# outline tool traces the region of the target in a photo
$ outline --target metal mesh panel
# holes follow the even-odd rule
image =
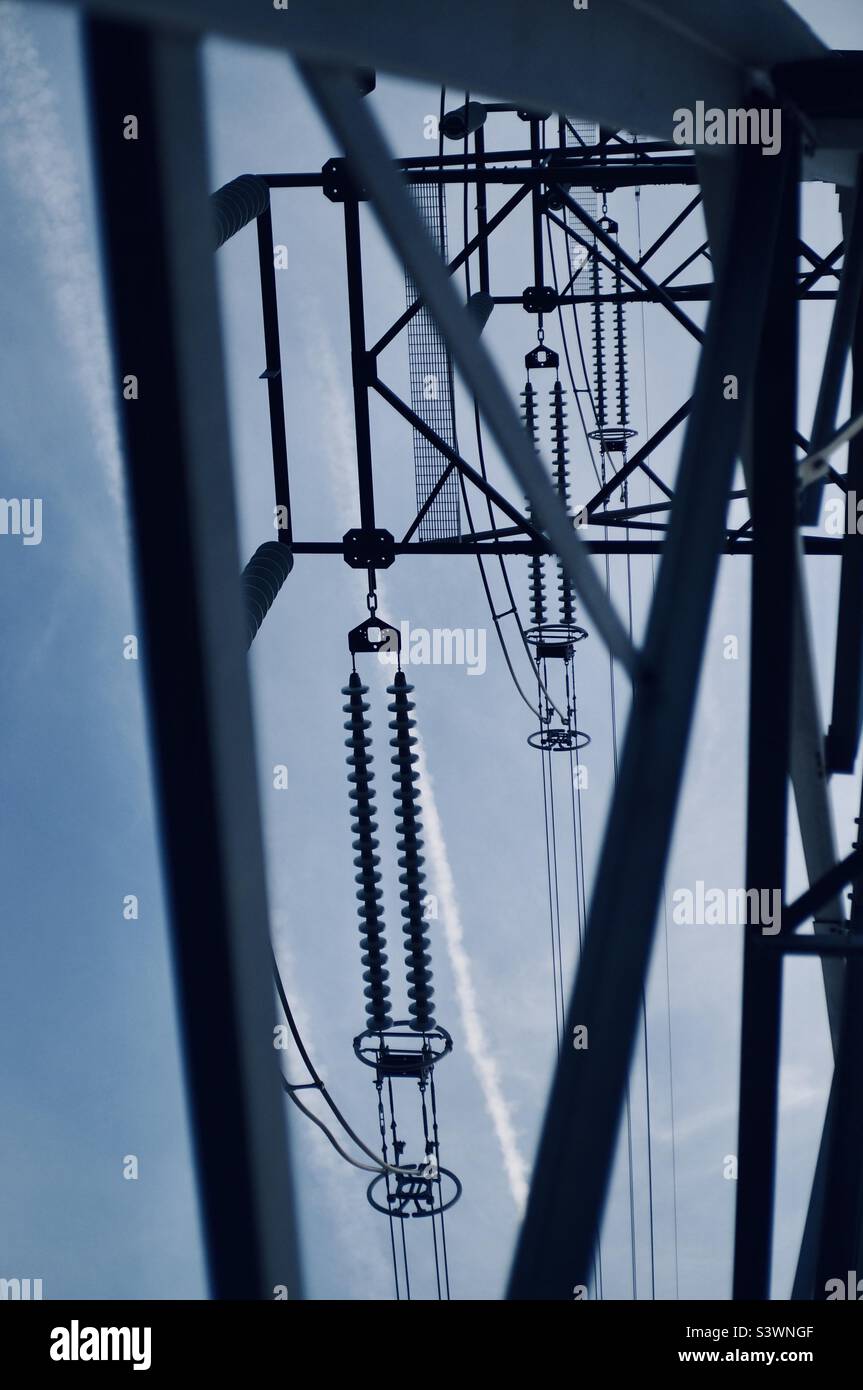
[[[408,339],[411,405],[414,412],[452,447],[456,448],[453,407],[452,364],[448,349],[427,309],[423,306],[408,324]],[[454,471],[444,484],[420,525],[418,533],[420,540],[441,540],[456,537],[461,532],[458,476]],[[411,185],[411,192],[420,214],[443,259],[447,258],[445,207],[445,190],[429,183]],[[415,429],[413,435],[417,509],[421,508],[448,465],[445,457]],[[417,286],[405,270],[406,301],[409,306],[418,296]]]
[[[583,145],[597,145],[599,138],[599,128],[598,123],[568,116],[564,129],[567,148],[577,148]],[[572,187],[571,194],[589,216],[596,220],[599,214],[599,202],[597,193],[590,187]],[[570,277],[576,273],[583,274],[579,269],[584,260],[584,251],[572,237],[566,237]],[[568,208],[564,208],[563,216],[568,225],[593,246],[594,239],[579,220]],[[590,278],[585,274],[584,279]]]

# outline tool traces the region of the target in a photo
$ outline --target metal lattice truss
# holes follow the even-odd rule
[[[214,1294],[267,1298],[276,1283],[301,1288],[286,1187],[280,1092],[262,1019],[269,1007],[266,900],[253,754],[212,245],[198,43],[208,31],[290,50],[348,162],[329,171],[345,210],[361,507],[352,562],[372,567],[391,558],[375,519],[367,392],[374,389],[422,433],[430,428],[376,376],[381,347],[364,344],[358,202],[368,198],[531,509],[531,523],[433,432],[424,436],[468,483],[484,490],[516,532],[479,541],[493,549],[556,552],[595,630],[633,678],[631,715],[566,1026],[588,1025],[590,1050],[563,1050],[556,1070],[510,1286],[510,1297],[566,1299],[585,1277],[601,1215],[681,782],[720,555],[727,549],[751,555],[753,580],[747,888],[784,884],[790,778],[811,888],[785,910],[777,937],[746,928],[735,1298],[769,1296],[783,956],[793,952],[822,957],[836,1063],[795,1292],[816,1298],[826,1275],[859,1266],[863,1122],[861,1118],[863,853],[837,863],[827,777],[852,770],[860,739],[863,680],[863,538],[853,533],[834,543],[843,560],[829,739],[819,717],[802,552],[834,544],[799,538],[798,522],[813,519],[838,436],[851,437],[863,406],[863,370],[855,372],[850,426],[838,430],[837,409],[847,354],[863,363],[860,65],[856,55],[830,55],[781,0],[717,5],[708,0],[607,0],[578,12],[566,0],[440,1],[429,24],[423,7],[398,0],[333,0],[281,9],[210,0],[97,0],[85,27],[117,364],[135,361],[142,397],[123,417],[144,615],[151,653],[149,680],[189,1076]],[[352,72],[364,66],[449,83],[534,108],[573,112],[605,129],[645,137],[638,169],[622,138],[604,140],[604,162],[622,182],[700,182],[714,274],[703,333],[681,307],[694,290],[653,281],[644,265],[623,251],[616,295],[659,302],[701,346],[693,397],[624,465],[631,473],[679,426],[686,430],[662,540],[628,544],[661,548],[662,560],[643,647],[634,648],[548,478],[450,277],[421,220]],[[785,139],[774,159],[747,145],[691,156],[668,145],[676,108],[782,105]],[[834,293],[833,326],[810,440],[796,433],[796,349],[799,300]],[[823,255],[800,245],[800,178],[828,178],[844,189],[845,243]],[[274,286],[262,273],[277,499],[287,507],[281,540],[309,549],[291,530]],[[555,189],[570,233],[609,251],[600,225],[548,168],[529,163],[505,177],[517,185],[511,201]],[[726,515],[736,461],[743,460],[751,517],[743,533],[728,535]],[[619,471],[587,507],[601,525],[623,519],[605,505],[622,480]],[[863,435],[853,435],[844,487],[860,486]],[[256,215],[263,262],[273,260],[269,207]],[[123,117],[139,114],[140,140],[122,142]],[[603,162],[597,145],[565,156]],[[482,228],[481,243],[506,213],[507,205]],[[722,389],[730,372],[740,387],[733,400]],[[849,922],[839,894],[855,888]],[[392,554],[409,545],[422,516]]]

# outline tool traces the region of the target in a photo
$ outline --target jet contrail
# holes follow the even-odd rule
[[[528,1188],[526,1163],[520,1151],[508,1104],[502,1090],[498,1065],[491,1052],[474,985],[471,960],[466,949],[456,890],[423,743],[417,735],[418,770],[422,802],[423,826],[439,900],[439,909],[457,996],[466,1045],[479,1081],[499,1145],[512,1197],[518,1209],[524,1211]]]
[[[418,734],[416,748],[425,835],[447,951],[452,972],[465,1042],[498,1143],[511,1196],[519,1212],[523,1212],[528,1191],[527,1166],[520,1151],[508,1101],[503,1093],[498,1066],[493,1054],[480,1009],[473,977],[473,965],[465,945],[456,889],[423,742]],[[322,329],[318,327],[319,340],[315,358],[328,402],[328,459],[344,530],[356,525],[356,477],[347,464],[357,454],[352,420],[332,349]],[[382,610],[387,611],[382,583],[378,576],[378,593]],[[378,667],[384,685],[392,676],[389,667]],[[313,314],[311,320],[320,324],[320,314]]]
[[[4,91],[0,109],[0,151],[19,195],[27,210],[26,231],[30,240],[41,249],[40,264],[55,306],[62,341],[86,405],[96,454],[105,472],[111,496],[120,503],[121,491],[117,420],[112,395],[112,375],[97,263],[92,248],[92,235],[84,214],[82,190],[75,172],[75,158],[65,134],[57,98],[24,18],[23,5],[0,2],[0,85]]]

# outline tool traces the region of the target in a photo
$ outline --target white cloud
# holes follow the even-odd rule
[[[41,267],[55,306],[62,345],[79,384],[88,414],[95,452],[103,468],[111,495],[119,503],[121,494],[117,420],[112,400],[110,359],[96,258],[84,213],[82,195],[58,100],[24,19],[24,6],[0,2],[0,86],[4,92],[0,108],[0,150],[26,213],[26,236],[41,249]]]

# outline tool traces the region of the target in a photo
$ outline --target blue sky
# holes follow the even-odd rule
[[[205,1286],[184,1103],[142,700],[142,663],[123,660],[123,638],[138,631],[105,337],[76,23],[67,10],[0,4],[0,68],[10,99],[0,113],[4,321],[7,325],[3,495],[43,498],[43,543],[2,537],[0,566],[13,602],[3,657],[6,741],[2,870],[8,908],[1,974],[6,1063],[1,1080],[0,1219],[5,1277],[43,1278],[46,1297],[202,1298]],[[428,867],[442,913],[431,929],[440,1021],[455,1035],[455,1051],[438,1072],[443,1157],[466,1188],[447,1225],[455,1297],[498,1298],[503,1286],[554,1054],[539,759],[525,743],[532,726],[497,650],[474,560],[406,557],[384,577],[385,615],[413,626],[488,629],[488,668],[481,677],[434,664],[413,672],[426,761]],[[376,1125],[374,1088],[350,1049],[363,1020],[340,692],[349,668],[345,633],[364,616],[363,582],[334,558],[300,557],[251,654],[273,935],[311,1052],[355,1127],[371,1141]],[[735,1152],[741,945],[735,929],[672,925],[660,923],[648,1004],[657,1296],[674,1296],[671,1121],[666,1012],[670,988],[674,1065],[679,1283],[684,1297],[728,1297],[735,1185],[723,1178],[724,1157]],[[289,268],[277,274],[296,530],[304,538],[335,538],[357,520],[341,212],[316,191],[273,193],[274,240],[289,247]],[[667,887],[742,882],[746,735],[748,563],[724,560]],[[244,172],[319,168],[335,151],[286,58],[212,40],[205,48],[213,188]],[[365,1176],[344,1165],[308,1123],[290,1122],[310,1297],[382,1300],[391,1296],[387,1223],[365,1204]],[[217,254],[242,554],[272,535],[272,489],[255,234],[248,228]],[[775,1293],[787,1296],[830,1074],[822,990],[814,961],[787,964]],[[645,313],[646,394],[639,313],[628,313],[634,423],[642,438],[685,399],[696,363],[686,335],[653,306]],[[588,867],[595,861],[612,783],[607,657],[594,635],[578,655],[580,723],[592,734],[584,829]],[[379,523],[396,532],[410,521],[413,481],[409,432],[384,405],[372,406]],[[422,122],[438,108],[438,91],[384,78],[371,101],[397,154],[429,153]],[[375,337],[403,307],[403,273],[364,212],[369,334]],[[627,1176],[618,1166],[602,1242],[606,1296],[631,1297]],[[638,1061],[631,1081],[639,1295],[649,1294],[644,1073]],[[496,308],[485,336],[514,394],[521,390],[530,325],[517,308]],[[819,558],[808,565],[824,701],[829,695],[837,566]],[[492,265],[495,287],[517,294],[530,278],[525,219],[499,232]],[[853,3],[797,5],[832,46],[863,47],[863,18]],[[801,429],[810,424],[827,319],[822,306],[805,306]],[[821,185],[805,190],[805,239],[826,251],[837,239],[836,195]],[[644,190],[641,237],[645,247],[688,198],[686,189]],[[369,665],[379,762],[384,767],[385,670]],[[856,790],[848,778],[835,789],[841,853],[848,850]],[[627,191],[608,199],[625,245],[635,246],[635,198]],[[407,395],[406,348],[397,342],[381,362],[385,380]],[[651,561],[632,563],[637,633],[651,592]],[[570,409],[577,489],[587,496],[590,468]],[[701,240],[696,221],[657,265],[668,270]],[[488,128],[503,147],[519,143],[525,127],[507,117]],[[459,392],[460,446],[474,459],[469,405]],[[401,955],[393,888],[387,894],[391,958]],[[429,1291],[427,1251],[414,1231],[418,1285]],[[461,206],[449,199],[450,248],[460,245]],[[672,481],[678,439],[652,463]],[[791,892],[805,880],[792,826]],[[616,561],[611,577],[619,608],[625,599],[625,569]],[[491,477],[518,496],[490,445]],[[722,660],[725,635],[740,637],[740,661]],[[124,895],[139,896],[139,920],[123,920]],[[525,563],[513,562],[512,579],[526,602]],[[288,790],[273,789],[274,765],[288,765]],[[124,1156],[139,1157],[138,1181],[123,1179]],[[575,927],[568,923],[567,968],[574,966]],[[387,778],[380,776],[379,798],[387,825]],[[621,730],[627,692],[617,679]],[[640,480],[630,501],[649,500]]]

